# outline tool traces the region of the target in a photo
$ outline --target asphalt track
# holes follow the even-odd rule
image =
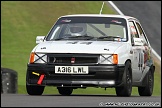
[[[140,96],[123,97],[118,97],[115,95],[95,95],[97,94],[91,95],[81,95],[73,94],[70,96],[64,96],[53,94],[38,96],[30,96],[26,94],[1,94],[1,107],[100,107],[105,106],[109,107],[113,105],[116,106],[137,106],[141,107],[148,106],[152,107],[156,106],[157,107],[161,106],[161,96],[142,97]],[[160,56],[161,58],[161,1],[113,1],[124,14],[127,15],[133,16],[139,19],[149,39],[150,43],[153,48]]]
[[[142,97],[138,96],[124,97],[118,97],[115,95],[81,95],[73,94],[70,96],[52,95],[33,96],[31,96],[24,94],[1,94],[1,107],[99,107],[112,106],[112,105],[120,107],[129,106],[143,107],[147,105],[147,106],[152,107],[150,106],[155,107],[153,106],[160,107],[161,105],[161,100],[160,96]]]

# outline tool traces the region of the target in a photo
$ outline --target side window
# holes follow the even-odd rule
[[[139,38],[139,36],[137,32],[137,29],[136,29],[134,24],[131,20],[129,23],[129,26],[131,34],[131,42],[133,46],[134,44],[134,38]]]
[[[143,30],[142,29],[142,28],[138,22],[136,22],[137,27],[139,31],[139,36],[140,34],[139,38],[142,38],[144,42],[144,44],[148,45],[148,43],[145,35]]]
[[[131,36],[135,38],[139,38],[139,36],[137,30],[133,21],[130,21],[129,24],[130,29],[131,33]]]
[[[134,45],[134,34],[133,36],[132,32],[130,28],[131,34],[131,41],[133,47]]]

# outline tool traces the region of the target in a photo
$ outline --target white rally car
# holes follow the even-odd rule
[[[103,88],[114,87],[116,91],[117,96],[131,96],[132,87],[138,87],[138,91],[140,96],[151,96],[153,92],[154,78],[154,72],[155,68],[152,57],[152,50],[150,44],[144,31],[140,23],[136,18],[128,16],[117,15],[81,14],[71,15],[62,16],[58,19],[49,32],[46,36],[37,36],[36,41],[37,45],[33,49],[30,54],[29,63],[27,64],[26,85],[27,93],[30,95],[42,95],[44,90],[45,86],[55,86],[58,90],[61,95],[70,95],[74,89],[80,88],[95,87],[99,87]]]

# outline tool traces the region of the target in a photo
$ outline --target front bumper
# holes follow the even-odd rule
[[[122,84],[122,79],[124,71],[124,65],[90,65],[88,66],[89,70],[89,73],[87,74],[55,74],[55,65],[34,64],[28,64],[27,66],[27,70],[26,81],[27,85],[38,85],[37,83],[40,78],[41,74],[44,74],[44,77],[41,84],[43,86],[49,85],[53,86],[62,87],[110,87],[121,86]],[[32,74],[32,72],[38,73],[36,74]]]

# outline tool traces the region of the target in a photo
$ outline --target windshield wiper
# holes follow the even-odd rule
[[[67,38],[76,38],[89,39],[93,39],[94,37],[93,36],[84,35],[80,36],[71,36]]]
[[[60,37],[62,38],[52,39],[53,40],[57,40],[68,39],[68,37]]]
[[[122,42],[126,41],[126,38],[123,38],[119,36],[102,36],[97,38],[98,39],[104,39],[110,41],[115,41]]]
[[[64,37],[55,39],[53,40],[57,40],[68,39],[66,40],[71,39],[75,39],[73,40],[77,39],[81,39],[85,40],[83,39],[89,40],[95,38],[92,36],[85,35],[81,36],[72,36]]]
[[[102,37],[98,37],[97,39],[101,39],[110,38],[122,38],[119,36],[100,36]]]

